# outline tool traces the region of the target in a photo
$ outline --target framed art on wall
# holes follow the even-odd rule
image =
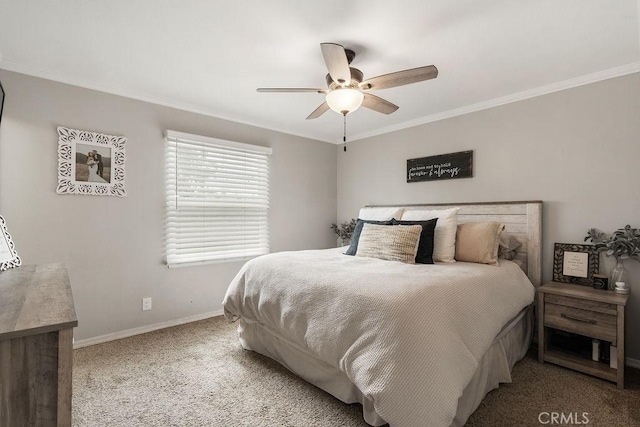
[[[9,233],[8,232],[4,218],[0,215],[0,271],[4,271],[10,268],[21,266],[21,260],[16,251],[15,246]]]
[[[553,281],[592,286],[593,284],[594,275],[598,274],[599,266],[599,260],[598,253],[592,245],[575,244],[555,243],[554,248]]]
[[[58,185],[56,190],[58,194],[72,194],[115,196],[122,197],[126,196],[125,185],[125,137],[71,129],[59,126],[58,131],[59,136],[58,155]]]
[[[407,159],[407,173],[406,178],[408,183],[424,181],[432,181],[453,179],[466,178],[471,178],[473,175],[473,150],[412,159]]]

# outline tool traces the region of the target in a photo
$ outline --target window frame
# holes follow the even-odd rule
[[[270,161],[269,157],[273,152],[271,147],[256,145],[192,134],[170,130],[166,130],[164,135],[165,139],[165,229],[164,250],[165,254],[164,263],[170,268],[179,268],[191,266],[221,263],[244,261],[266,254],[270,252],[270,232],[269,228],[270,212],[270,190],[269,186],[270,174]],[[265,217],[261,223],[266,222],[266,235],[260,235],[266,238],[266,250],[256,254],[235,256],[231,255],[221,258],[196,260],[192,261],[180,261],[176,259],[175,248],[171,248],[172,244],[177,244],[175,235],[178,225],[176,221],[172,222],[170,218],[171,214],[175,214],[177,208],[171,207],[173,203],[177,204],[179,199],[179,191],[177,187],[179,180],[179,173],[177,165],[179,154],[178,143],[194,145],[199,144],[212,150],[222,150],[229,149],[229,153],[235,154],[244,152],[251,156],[265,156],[266,162],[264,185],[266,183],[266,205],[257,209],[266,209]],[[175,156],[176,166],[172,169],[168,159]],[[199,208],[191,206],[192,211]],[[171,190],[172,183],[175,189]],[[172,154],[169,150],[174,150]]]

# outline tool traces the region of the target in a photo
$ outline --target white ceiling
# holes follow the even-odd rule
[[[109,1],[91,0],[0,0],[0,68],[16,71],[316,139],[338,143],[342,140],[342,116],[330,111],[317,120],[304,120],[323,100],[322,94],[260,94],[254,89],[267,86],[323,87],[326,71],[319,45],[323,41],[337,42],[357,52],[352,66],[363,70],[365,78],[409,68],[433,64],[441,71],[437,79],[403,87],[375,92],[401,108],[389,117],[363,108],[348,117],[348,139],[356,139],[611,77],[640,71],[640,0],[539,0],[533,1],[413,0],[327,0],[321,1],[275,0],[268,1],[156,0]]]

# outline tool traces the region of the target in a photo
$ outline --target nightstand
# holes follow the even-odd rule
[[[617,383],[617,388],[624,389],[624,326],[625,322],[624,311],[629,295],[616,294],[612,291],[599,290],[586,286],[555,282],[548,282],[539,288],[537,295],[538,341],[538,358],[540,363],[549,362]],[[549,329],[554,329],[584,336],[608,342],[617,348],[617,369],[611,368],[608,364],[596,361],[559,349],[549,347]]]

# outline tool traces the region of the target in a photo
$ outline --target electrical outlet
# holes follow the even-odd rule
[[[142,311],[152,310],[152,297],[142,298]]]

